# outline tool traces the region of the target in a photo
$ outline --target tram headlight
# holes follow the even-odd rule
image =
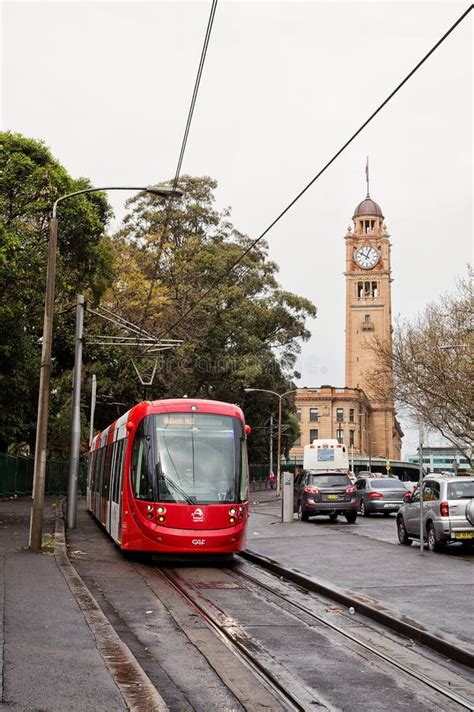
[[[153,508],[152,505],[147,505],[146,507],[147,511],[152,511]]]
[[[235,519],[234,517],[231,517],[230,516],[229,521],[231,524],[235,523]]]
[[[160,506],[157,508],[157,512],[159,515],[167,513],[166,512],[166,508],[162,506]]]
[[[229,514],[232,516],[234,516],[236,513],[236,509],[234,508],[230,508],[229,510]]]
[[[163,523],[165,520],[165,516],[161,515],[158,517],[158,521],[161,523]]]

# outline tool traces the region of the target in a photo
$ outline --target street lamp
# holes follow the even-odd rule
[[[287,395],[298,392],[299,389],[290,390],[280,394],[271,390],[256,388],[246,388],[243,390],[247,393],[252,392],[262,392],[271,394],[275,396],[279,399],[278,428],[277,462],[277,486],[276,495],[279,496],[281,491],[281,446],[282,416],[282,399]]]
[[[182,192],[176,188],[154,186],[136,187],[118,187],[114,186],[101,188],[92,187],[72,192],[60,197],[54,202],[50,227],[50,234],[48,246],[47,280],[46,285],[42,348],[36,436],[34,468],[33,493],[33,502],[31,512],[29,546],[32,551],[41,551],[42,539],[47,438],[50,377],[51,371],[52,336],[54,301],[58,226],[57,209],[59,203],[73,196],[87,193],[113,190],[144,191],[162,197],[177,198],[181,196]]]

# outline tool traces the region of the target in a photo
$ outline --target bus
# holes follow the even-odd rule
[[[345,473],[349,473],[349,459],[346,446],[335,439],[316,439],[304,447],[303,466],[304,471],[342,471]]]

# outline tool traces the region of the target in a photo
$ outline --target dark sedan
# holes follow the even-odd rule
[[[410,495],[410,493],[401,481],[397,479],[387,477],[381,478],[367,477],[363,477],[358,479],[356,483],[357,499],[357,507],[363,517],[367,517],[373,513],[381,513],[387,517],[392,513],[397,512],[404,502],[405,503]]]

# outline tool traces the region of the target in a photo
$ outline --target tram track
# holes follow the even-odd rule
[[[201,618],[214,632],[251,671],[258,678],[269,688],[274,696],[281,701],[283,709],[303,712],[308,709],[332,712],[334,707],[316,696],[315,692],[295,684],[291,675],[278,665],[278,674],[273,673],[270,669],[270,665],[275,666],[275,660],[270,661],[261,649],[256,648],[255,642],[248,639],[239,626],[226,615],[214,608],[214,613],[209,606],[209,601],[205,606],[197,592],[192,593],[184,580],[174,571],[160,570],[155,573],[160,576],[176,591],[180,594],[193,609],[197,611]]]
[[[287,595],[278,591],[275,587],[265,583],[261,580],[236,566],[231,573],[236,578],[244,579],[260,590],[264,590],[266,594],[283,602],[289,607],[297,610],[305,616],[330,629],[380,660],[440,694],[445,698],[467,710],[474,711],[474,700],[457,693],[423,673],[414,669],[378,648],[373,644],[363,640],[349,630],[345,629],[313,611],[308,607],[294,600]]]
[[[184,709],[185,700],[190,709],[203,710],[228,708],[257,711],[365,709],[376,712],[390,699],[396,708],[418,712],[435,709],[452,712],[462,709],[474,710],[474,692],[466,671],[453,663],[437,660],[434,653],[404,648],[410,641],[396,641],[371,623],[349,615],[346,607],[337,609],[325,594],[305,591],[302,583],[281,581],[283,572],[271,574],[260,566],[245,562],[229,567],[217,566],[211,562],[172,564],[142,559],[125,561],[117,556],[117,561],[105,574],[102,562],[116,553],[109,550],[108,541],[100,539],[96,550],[81,543],[77,550],[86,549],[90,558],[76,557],[75,561],[111,624],[133,653],[152,683],[172,710]],[[416,661],[417,657],[428,674],[433,661],[434,677],[408,669],[407,660]],[[401,645],[400,665],[392,665],[394,645]],[[334,622],[332,626],[314,614],[314,610]],[[126,586],[117,587],[118,570]],[[180,655],[187,661],[184,670],[179,664]],[[342,625],[353,629],[341,633]],[[298,610],[294,605],[296,597],[301,605]],[[361,633],[363,640],[353,640]]]

